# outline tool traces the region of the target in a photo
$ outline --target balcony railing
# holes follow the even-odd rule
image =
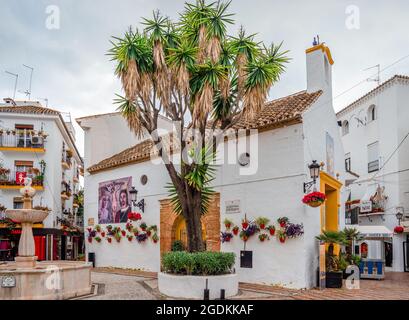
[[[24,184],[24,178],[27,177],[32,179],[32,186],[35,188],[43,188],[44,184],[44,176],[41,174],[31,172],[23,171],[12,170],[3,168],[0,168],[0,187],[5,188],[9,188],[22,187]]]
[[[37,133],[32,130],[16,130],[0,129],[0,148],[4,150],[11,149],[40,149],[38,150],[44,149],[45,143],[44,144],[46,135],[43,133]]]

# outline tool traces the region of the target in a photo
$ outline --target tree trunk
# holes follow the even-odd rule
[[[180,199],[181,203],[186,202],[186,207],[182,203],[183,213],[185,219],[187,231],[188,245],[188,251],[193,252],[204,251],[204,246],[202,234],[202,230],[201,215],[202,215],[201,208],[201,197],[200,193],[194,190],[193,195],[190,199]]]

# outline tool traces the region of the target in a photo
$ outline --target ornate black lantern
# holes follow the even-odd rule
[[[312,164],[308,165],[309,170],[312,181],[305,183],[304,184],[304,193],[306,193],[309,188],[313,185],[315,185],[316,181],[319,176],[320,170],[320,163],[319,165],[315,159],[314,161],[313,159]]]

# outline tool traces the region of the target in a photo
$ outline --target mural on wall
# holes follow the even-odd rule
[[[117,179],[99,183],[98,210],[98,224],[121,223],[126,223],[128,219],[128,215],[131,211],[129,192],[131,187],[132,177],[127,177],[125,178]]]
[[[334,176],[335,165],[334,162],[334,141],[331,135],[327,132],[326,133],[326,165],[327,173],[330,175]]]

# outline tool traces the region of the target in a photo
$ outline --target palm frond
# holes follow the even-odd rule
[[[133,101],[129,100],[125,97],[116,94],[117,98],[114,99],[114,104],[118,105],[117,109],[122,115],[126,120],[131,131],[135,133],[135,134],[139,139],[143,134],[143,127],[141,124],[139,107]]]

